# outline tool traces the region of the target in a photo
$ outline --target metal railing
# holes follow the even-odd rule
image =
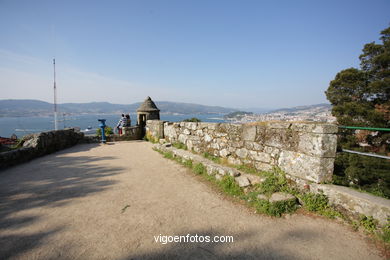
[[[346,129],[360,130],[379,131],[386,131],[390,132],[390,128],[382,128],[368,127],[364,127],[346,126],[339,126],[339,128]],[[389,159],[390,161],[390,156],[380,155],[372,153],[369,153],[356,151],[345,149],[342,148],[341,151],[344,152],[356,154],[373,157],[385,159]]]

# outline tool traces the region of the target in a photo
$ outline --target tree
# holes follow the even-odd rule
[[[197,118],[193,117],[193,118],[184,119],[183,122],[201,122],[201,120]]]
[[[332,103],[332,113],[337,119],[338,123],[342,125],[390,128],[390,27],[381,32],[380,43],[371,42],[365,45],[360,56],[360,68],[349,68],[341,71],[336,75],[335,79],[331,81],[326,93],[327,99]],[[383,159],[369,158],[348,154],[342,153],[337,156],[335,164],[335,181],[341,184],[351,184],[390,197],[390,162]],[[373,134],[367,134],[364,138],[369,145],[366,149],[360,147],[358,143],[362,141],[362,132],[359,137],[355,132],[351,132],[348,130],[342,130],[340,134],[339,145],[343,147],[353,147],[358,150],[390,154],[389,146],[390,142],[390,134],[387,132],[380,132]]]

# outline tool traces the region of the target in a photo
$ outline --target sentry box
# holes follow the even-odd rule
[[[101,141],[104,145],[106,143],[105,128],[106,124],[105,123],[106,119],[98,119],[99,123],[100,122],[99,126],[101,129],[102,137]]]

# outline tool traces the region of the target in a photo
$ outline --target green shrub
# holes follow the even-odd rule
[[[193,118],[184,119],[183,122],[201,122],[201,120],[197,118],[193,117]]]
[[[201,163],[197,163],[193,168],[193,170],[196,174],[201,175],[206,174],[207,172],[206,167]]]
[[[172,144],[172,146],[178,149],[188,150],[187,146],[185,144],[178,142],[176,142]]]
[[[304,205],[303,205],[307,210],[318,213],[329,218],[342,217],[341,213],[332,208],[329,204],[328,198],[323,194],[305,193],[303,194],[298,194],[297,196],[302,200]]]
[[[383,228],[379,234],[379,236],[384,242],[389,243],[390,243],[390,219],[388,219],[387,225]]]
[[[225,175],[218,184],[219,187],[225,192],[229,194],[234,196],[238,196],[243,195],[243,191],[235,181],[234,177],[226,175]]]
[[[287,187],[287,181],[285,175],[281,173],[275,172],[273,173],[275,174],[268,174],[268,176],[259,186],[259,190],[261,193],[269,195],[276,192],[282,191],[286,191]]]
[[[216,163],[221,163],[221,159],[218,157],[211,155],[210,153],[204,152],[203,154],[203,158],[204,157],[207,159],[211,160]]]
[[[107,126],[105,126],[105,135],[108,136],[113,134],[113,129],[111,127]],[[101,129],[102,128],[98,128],[96,131],[96,135],[100,137],[102,136]]]
[[[163,152],[163,154],[164,158],[173,159],[174,159],[174,156],[172,152]]]
[[[377,229],[377,221],[371,216],[369,216],[361,215],[360,220],[360,225],[364,227],[365,229],[366,230],[371,233]]]
[[[194,167],[193,166],[193,161],[191,160],[183,160],[182,163],[185,167],[190,168]]]
[[[148,141],[152,143],[158,143],[159,140],[152,135],[148,132],[147,132],[143,138],[143,140]]]

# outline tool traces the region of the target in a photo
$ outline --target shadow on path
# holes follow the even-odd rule
[[[175,235],[186,237],[188,233],[193,236],[209,236],[212,241],[214,236],[233,236],[235,242],[228,242],[224,243],[218,242],[189,243],[185,242],[179,243],[169,243],[163,244],[157,241],[156,245],[159,244],[157,250],[149,250],[149,252],[131,254],[121,260],[156,259],[232,259],[310,259],[304,251],[288,249],[276,241],[287,241],[296,240],[296,243],[301,243],[305,241],[314,241],[319,239],[320,234],[308,230],[296,229],[288,232],[285,232],[271,240],[266,237],[257,243],[245,244],[249,241],[254,242],[259,236],[257,231],[242,232],[233,234],[222,231],[191,230],[187,233],[179,234]],[[239,246],[235,244],[240,244]]]
[[[0,176],[0,259],[6,259],[20,254],[37,246],[41,243],[48,237],[65,228],[60,226],[51,229],[46,227],[44,231],[36,231],[34,226],[43,216],[38,208],[49,207],[60,207],[69,203],[73,199],[84,197],[90,194],[100,192],[109,188],[116,182],[113,180],[104,180],[105,177],[115,175],[121,172],[124,168],[116,167],[105,167],[94,163],[99,161],[115,159],[114,157],[106,156],[97,157],[87,156],[72,157],[66,154],[70,152],[76,152],[88,150],[97,145],[81,145],[57,153],[42,157],[25,164],[3,171]],[[29,211],[36,208],[33,214]]]

